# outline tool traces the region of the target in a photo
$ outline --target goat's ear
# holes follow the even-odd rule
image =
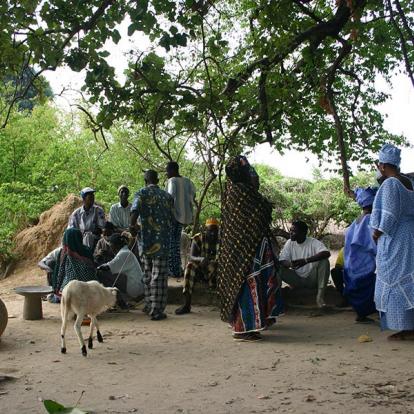
[[[112,291],[112,295],[117,296],[118,292],[118,289],[117,288],[113,288]]]

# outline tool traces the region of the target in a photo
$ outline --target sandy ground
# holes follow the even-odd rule
[[[100,318],[104,344],[95,343],[87,358],[82,358],[72,326],[67,331],[68,354],[61,355],[59,339],[60,322],[58,305],[43,303],[45,320],[24,322],[21,318],[23,299],[11,292],[11,287],[30,281],[40,273],[33,270],[0,282],[0,295],[5,302],[10,314],[9,324],[0,341],[0,373],[15,377],[10,381],[0,381],[0,413],[44,413],[42,399],[54,399],[65,405],[74,405],[81,397],[78,407],[94,413],[261,413],[268,412],[291,413],[414,413],[414,356],[412,343],[393,343],[386,340],[387,333],[381,333],[378,324],[371,326],[354,324],[354,314],[349,311],[320,316],[304,311],[288,311],[271,330],[264,333],[265,340],[259,343],[236,343],[232,340],[229,328],[220,321],[217,309],[210,307],[195,307],[190,315],[178,317],[173,314],[174,306],[168,306],[168,320],[152,323],[139,309],[123,314],[104,314]],[[372,342],[359,343],[357,339],[362,333],[372,337]],[[88,328],[83,327],[86,337]]]

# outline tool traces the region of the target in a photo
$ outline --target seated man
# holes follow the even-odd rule
[[[115,232],[115,228],[112,222],[108,221],[105,223],[102,235],[97,244],[94,253],[94,261],[97,266],[99,266],[112,260],[115,256],[111,248],[109,240],[110,236]]]
[[[131,205],[128,200],[130,192],[128,187],[122,184],[118,189],[119,202],[114,204],[110,208],[109,217],[109,221],[111,221],[115,227],[117,232],[129,231],[130,217]]]
[[[98,279],[105,287],[111,287],[116,286],[119,290],[121,300],[117,301],[121,308],[127,308],[125,300],[129,298],[134,299],[138,299],[144,295],[143,274],[141,268],[134,254],[129,249],[127,243],[127,238],[117,233],[113,233],[109,239],[110,245],[115,257],[110,261],[98,267]]]
[[[49,253],[48,254],[48,255],[43,258],[38,262],[38,266],[42,269],[46,271],[47,275],[47,282],[49,286],[52,286],[52,276],[60,253],[62,249],[62,246],[60,246]]]
[[[73,212],[69,219],[68,228],[75,228],[81,231],[83,239],[83,244],[90,248],[93,251],[100,236],[105,223],[105,214],[103,208],[95,204],[95,190],[87,186],[86,188],[82,189],[80,193],[84,204]]]
[[[307,224],[302,221],[293,221],[290,231],[290,240],[287,241],[280,255],[280,259],[281,269],[280,274],[283,281],[293,287],[310,288],[317,288],[317,293],[316,302],[318,307],[322,307],[326,306],[324,300],[325,289],[329,278],[330,271],[330,267],[328,259],[330,257],[330,253],[323,243],[312,237],[307,237],[308,228]]]
[[[184,273],[184,286],[183,290],[184,300],[184,305],[174,311],[178,315],[185,314],[191,312],[191,297],[194,284],[197,279],[203,282],[208,283],[209,287],[214,287],[216,275],[218,246],[219,242],[219,224],[217,220],[213,218],[206,221],[204,232],[195,235],[192,240],[191,250],[189,260]]]

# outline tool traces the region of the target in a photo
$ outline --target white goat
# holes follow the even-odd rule
[[[97,320],[97,316],[106,309],[115,305],[118,292],[118,288],[107,288],[96,281],[85,282],[81,281],[73,280],[66,285],[62,292],[61,305],[61,315],[62,319],[61,334],[61,352],[66,354],[65,334],[67,321],[76,313],[76,320],[74,325],[74,329],[77,335],[81,348],[82,355],[87,357],[87,351],[81,331],[81,326],[84,316],[87,315],[91,318],[90,329],[90,333],[88,341],[88,348],[93,349],[93,343],[92,339],[94,326],[96,326],[97,332],[97,338],[99,342],[104,342],[100,332]]]

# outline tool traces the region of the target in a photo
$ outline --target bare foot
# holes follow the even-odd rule
[[[401,331],[397,333],[393,334],[388,337],[388,340],[395,341],[410,340],[414,340],[414,330],[404,330],[406,331]]]

